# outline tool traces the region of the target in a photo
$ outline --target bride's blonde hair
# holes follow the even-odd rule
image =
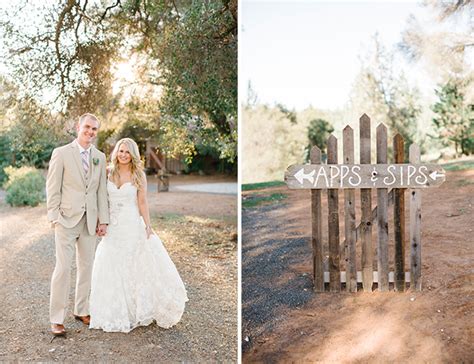
[[[140,156],[139,149],[137,143],[133,140],[129,138],[123,138],[118,141],[115,146],[112,153],[111,158],[110,175],[110,179],[114,182],[119,181],[118,158],[118,153],[121,145],[125,144],[128,148],[131,158],[130,166],[131,170],[132,183],[139,189],[142,187],[144,178],[143,165]]]

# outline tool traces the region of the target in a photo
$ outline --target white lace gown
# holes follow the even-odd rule
[[[146,238],[145,225],[139,213],[137,201],[137,188],[130,183],[123,184],[120,189],[108,180],[107,185],[110,209],[110,222],[106,235],[97,247],[93,268],[90,301],[90,328],[99,329],[109,332],[128,332],[138,326],[146,326],[155,320],[158,325],[164,328],[168,328],[174,325],[181,319],[187,299],[185,287],[174,264],[171,260],[159,237],[155,235]]]

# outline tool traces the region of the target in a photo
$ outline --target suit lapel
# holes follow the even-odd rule
[[[95,170],[97,169],[98,165],[97,166],[93,163],[94,159],[98,158],[96,154],[96,150],[94,146],[91,146],[90,159],[89,167],[90,165],[89,172],[89,177],[91,181],[94,176]]]
[[[85,184],[84,168],[83,168],[80,154],[79,149],[75,141],[74,141],[70,144],[73,150],[72,149],[73,158],[75,161],[80,175],[84,184]]]

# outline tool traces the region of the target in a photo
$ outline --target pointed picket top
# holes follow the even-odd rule
[[[379,130],[381,132],[387,133],[387,128],[383,122],[379,123],[376,129],[378,134]]]
[[[332,134],[328,137],[327,144],[327,152],[328,156],[327,161],[328,164],[336,164],[338,163],[337,158],[338,160],[337,153],[337,138]]]
[[[311,147],[310,156],[311,163],[321,163],[321,150],[316,146]]]
[[[364,113],[360,118],[359,121],[360,119],[360,123],[370,123],[370,119],[368,115]]]
[[[376,131],[376,141],[377,163],[382,163],[382,164],[387,162],[387,130],[386,126],[382,123],[381,123],[377,126]]]
[[[398,133],[394,136],[394,141],[396,142],[400,142],[400,140],[403,144],[404,140],[401,134],[399,133]]]
[[[337,153],[337,138],[332,134],[328,137],[327,142],[327,146],[328,154],[329,154],[331,150],[332,152]]]
[[[344,163],[349,164],[353,164],[354,162],[354,131],[348,124],[343,130],[343,153]]]
[[[393,141],[394,161],[396,163],[404,163],[405,158],[404,151],[404,140],[400,133],[397,133],[394,137]]]

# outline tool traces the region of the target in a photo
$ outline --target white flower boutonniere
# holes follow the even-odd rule
[[[93,158],[93,164],[97,166],[99,163],[99,159],[97,158]]]

